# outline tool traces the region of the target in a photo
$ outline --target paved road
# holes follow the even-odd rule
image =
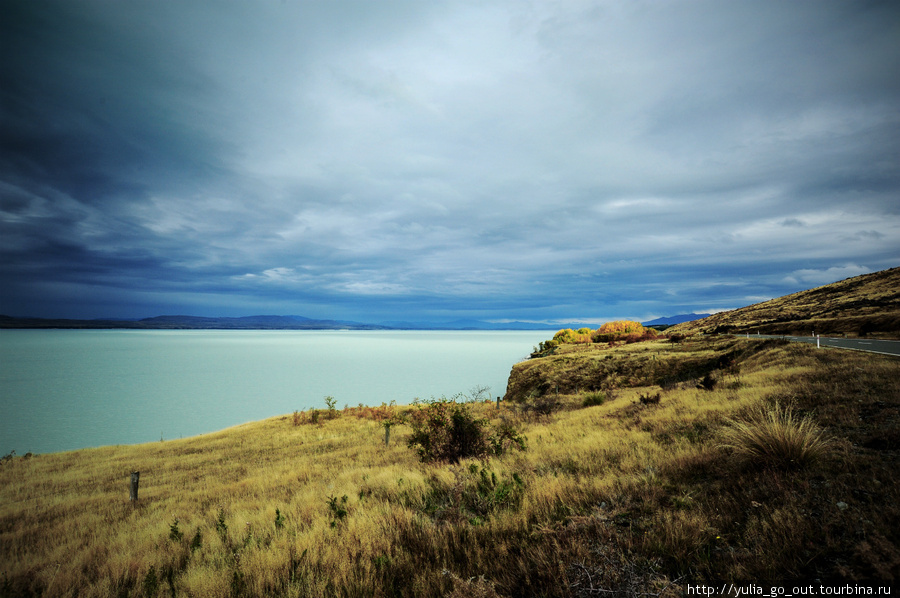
[[[844,338],[822,337],[788,336],[782,336],[752,335],[751,333],[750,337],[763,338],[784,338],[791,341],[804,342],[814,344],[819,341],[821,347],[835,347],[891,355],[900,356],[900,341],[896,340],[862,339],[855,338],[851,339]]]

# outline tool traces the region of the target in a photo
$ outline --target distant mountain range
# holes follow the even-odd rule
[[[522,322],[518,321],[498,323],[475,320],[461,319],[447,322],[429,323],[400,322],[402,321],[385,322],[384,325],[393,329],[439,330],[557,330],[560,326],[529,322]]]
[[[550,330],[558,327],[535,323],[521,322],[495,323],[473,320],[459,320],[443,323],[390,322],[381,324],[374,324],[337,320],[321,320],[293,315],[282,316],[272,315],[262,315],[242,317],[209,317],[174,315],[165,315],[141,319],[96,319],[86,320],[68,319],[22,318],[0,315],[0,329],[126,329],[149,330],[164,329],[271,330],[483,330]]]
[[[642,322],[642,325],[649,326],[673,325],[700,319],[708,317],[711,314],[700,314],[693,313],[689,314],[684,314],[667,317],[663,317],[652,320],[646,322]]]
[[[330,320],[317,320],[299,316],[272,316],[224,317],[206,317],[175,315],[165,315],[148,318],[131,320],[111,319],[78,320],[68,319],[19,318],[0,316],[0,328],[107,329],[178,329],[275,330],[282,329],[303,330],[352,329],[361,330],[386,329],[390,327],[353,322]]]
[[[92,319],[88,320],[70,319],[23,318],[0,315],[0,329],[104,329],[173,330],[177,329],[216,330],[553,330],[584,327],[582,323],[548,325],[539,323],[517,321],[498,323],[477,320],[463,319],[446,322],[431,323],[396,321],[374,324],[337,320],[322,320],[293,315],[261,315],[241,317],[211,317],[176,315],[164,315],[141,319]],[[645,322],[644,325],[671,325],[702,318],[709,314],[684,314]]]

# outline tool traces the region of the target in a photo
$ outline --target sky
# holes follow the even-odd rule
[[[855,1],[455,1],[0,0],[0,313],[19,317],[134,318],[168,314],[223,316],[277,314],[378,323],[464,320],[594,323],[731,309],[900,264],[900,3]]]

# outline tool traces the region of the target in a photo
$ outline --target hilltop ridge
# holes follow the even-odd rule
[[[900,337],[900,266],[878,272],[862,275],[733,310],[714,314],[702,319],[678,324],[668,329],[669,334],[761,333],[767,334],[809,335],[814,332],[823,335]]]

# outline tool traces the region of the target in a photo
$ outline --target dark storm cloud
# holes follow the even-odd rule
[[[898,10],[891,3],[777,2],[370,3],[92,2],[3,2],[0,23],[0,143],[0,311],[25,315],[149,315],[176,310],[207,314],[288,313],[373,320],[469,317],[546,320],[640,317],[734,307],[847,276],[897,265],[900,234],[900,54]]]

